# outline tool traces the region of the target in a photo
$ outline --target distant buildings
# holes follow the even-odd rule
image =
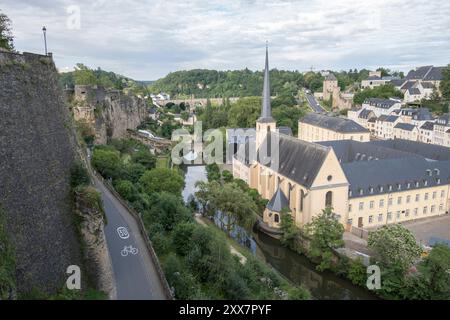
[[[368,88],[372,89],[378,86],[384,85],[390,82],[390,81],[394,80],[394,78],[390,76],[386,77],[382,77],[381,75],[381,71],[370,71],[369,73],[369,77],[366,79],[361,81],[361,88],[364,89]]]
[[[157,102],[158,101],[163,101],[170,100],[170,95],[162,92],[158,94],[150,94],[150,98],[151,97],[153,101]]]

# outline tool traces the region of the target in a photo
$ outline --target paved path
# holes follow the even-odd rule
[[[450,214],[441,216],[422,219],[415,221],[411,221],[402,223],[406,228],[413,232],[417,240],[421,243],[427,245],[429,241],[430,237],[435,237],[450,240]]]
[[[95,186],[101,194],[107,221],[105,232],[108,248],[111,258],[116,287],[116,299],[123,300],[165,300],[164,288],[158,275],[157,270],[146,247],[145,242],[140,233],[137,223],[128,211],[95,176],[93,178]],[[128,235],[120,237],[118,232],[118,228],[126,228]],[[124,250],[127,246],[129,250]],[[137,248],[137,252],[133,250]]]
[[[313,94],[308,93],[307,94],[305,90],[305,96],[312,110],[317,113],[326,113],[326,110],[322,107],[320,105],[315,98]]]

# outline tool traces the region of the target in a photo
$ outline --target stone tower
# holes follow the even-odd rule
[[[262,105],[261,114],[260,118],[256,121],[256,150],[258,150],[261,144],[264,140],[267,133],[271,131],[276,133],[276,122],[271,115],[271,105],[270,82],[269,70],[268,55],[268,48],[266,44],[266,56],[265,60],[264,81],[263,91],[262,98]]]

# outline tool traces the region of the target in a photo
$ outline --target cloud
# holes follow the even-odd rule
[[[2,0],[2,11],[12,18],[17,48],[22,51],[43,52],[42,25],[47,26],[49,50],[54,53],[56,63],[60,69],[73,67],[75,63],[82,62],[92,67],[99,66],[138,79],[156,79],[172,71],[197,68],[224,69],[261,69],[263,65],[265,40],[270,42],[271,66],[280,69],[306,70],[313,66],[317,69],[342,69],[384,66],[405,70],[421,64],[447,65],[450,55],[450,3],[445,0],[423,2],[419,0],[388,0],[366,1],[336,0],[332,2],[325,0],[306,1],[302,0],[283,1],[269,0],[194,0],[190,1],[158,0],[145,1],[129,0],[33,1]],[[67,23],[70,16],[66,9],[72,5],[78,5],[80,10],[80,30],[69,29]]]

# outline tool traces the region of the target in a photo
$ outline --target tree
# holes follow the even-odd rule
[[[261,111],[261,98],[257,97],[248,97],[239,99],[236,103],[232,104],[228,114],[229,124],[230,127],[239,128],[254,128],[256,121],[260,115]]]
[[[429,254],[419,266],[419,270],[425,278],[426,286],[430,291],[430,299],[444,299],[448,298],[450,283],[450,248],[443,244],[436,244]]]
[[[128,201],[132,202],[136,199],[137,193],[137,191],[135,187],[131,181],[125,180],[119,180],[115,185],[116,190],[122,197]]]
[[[11,20],[4,14],[0,12],[0,48],[6,49],[8,51],[14,51],[13,37],[11,29]]]
[[[171,193],[175,195],[180,195],[184,187],[184,178],[176,171],[171,169],[165,168],[157,168],[150,170],[146,171],[140,179],[139,182],[145,192],[149,194],[160,192],[167,192]]]
[[[147,149],[142,149],[132,154],[131,160],[135,163],[140,164],[146,168],[147,169],[151,169],[155,168],[156,164],[156,157]]]
[[[122,173],[122,163],[120,157],[120,153],[115,150],[102,149],[96,148],[93,153],[91,161],[93,166],[100,174],[106,178],[110,178],[114,179],[120,177]]]
[[[161,225],[164,231],[172,231],[179,223],[187,222],[192,220],[192,215],[179,196],[166,192],[162,192],[156,195],[152,202],[149,210],[143,214],[143,219],[147,228],[156,222]]]
[[[97,79],[93,71],[84,65],[80,63],[78,63],[75,68],[74,75],[74,80],[76,85],[96,85],[97,83]]]
[[[344,228],[330,207],[328,207],[322,211],[322,213],[314,217],[312,221],[308,224],[307,224],[305,229],[307,233],[311,238],[310,249],[310,255],[314,258],[318,258],[320,263],[316,268],[320,271],[331,268],[333,253],[332,249],[338,248],[344,245],[343,238]]]
[[[218,165],[215,163],[214,163],[206,166],[206,169],[208,181],[219,181],[221,177],[220,169]]]
[[[71,178],[70,183],[71,181],[71,188],[75,188],[82,185],[86,185],[90,184],[90,178],[88,173],[86,169],[81,161],[75,161],[71,168],[70,172]]]
[[[239,225],[246,228],[250,228],[254,225],[258,208],[252,198],[247,194],[242,192],[242,190],[236,183],[227,183],[223,185],[215,181],[205,184],[206,183],[198,184],[200,188],[199,192],[196,192],[196,196],[199,201],[207,206],[207,210],[206,213],[210,215],[216,215],[219,210],[222,213],[218,216],[229,235],[231,232],[236,225]]]
[[[295,223],[289,208],[284,208],[281,213],[281,222],[280,227],[283,234],[280,240],[282,244],[290,248],[295,251],[297,251],[297,247],[300,234],[300,229],[296,227]]]
[[[440,84],[440,90],[442,94],[442,95],[446,100],[450,101],[450,63],[442,72],[443,79],[442,80]]]
[[[186,255],[189,252],[193,245],[191,239],[193,235],[195,230],[198,226],[191,222],[185,222],[177,224],[173,231],[172,243],[175,249],[176,253],[182,256]]]
[[[375,231],[369,233],[368,242],[368,246],[375,251],[377,257],[382,265],[388,267],[392,268],[401,272],[405,272],[420,255],[422,251],[421,247],[416,242],[416,240],[413,234],[401,224],[394,224],[390,225],[387,225]]]
[[[394,86],[390,84],[388,84],[384,85],[378,86],[372,89],[371,88],[367,88],[363,90],[358,92],[354,95],[353,102],[356,104],[361,105],[366,99],[371,98],[382,98],[387,99],[392,97],[403,98],[403,93],[397,90]]]

